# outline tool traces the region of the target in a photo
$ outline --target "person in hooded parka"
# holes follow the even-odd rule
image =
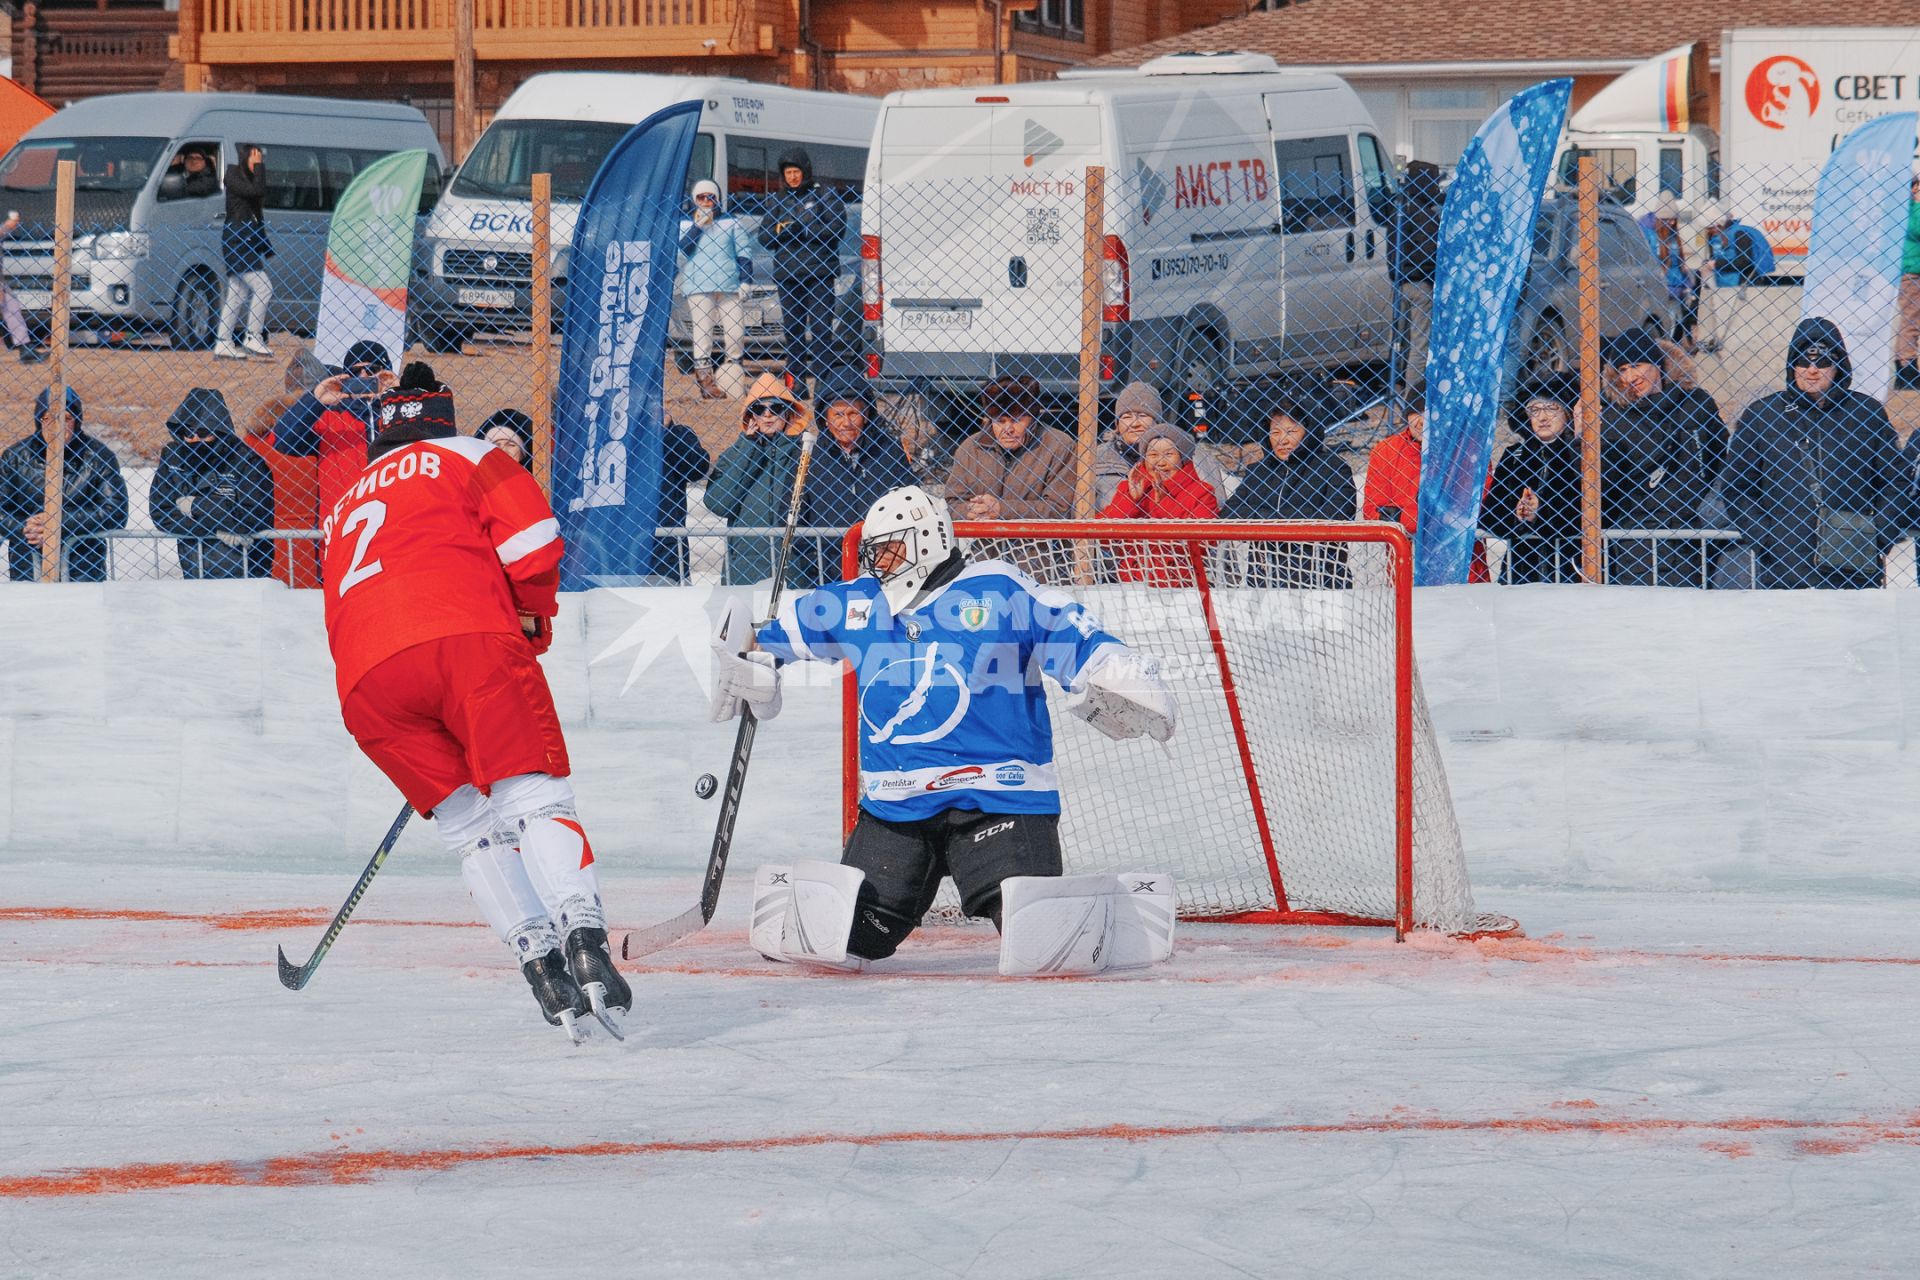
[[[163,448],[149,492],[149,514],[157,530],[178,536],[177,552],[183,577],[193,580],[269,576],[273,560],[273,546],[252,536],[273,527],[274,499],[272,472],[264,459],[237,436],[227,404],[218,389],[193,388],[168,419],[169,441]]]

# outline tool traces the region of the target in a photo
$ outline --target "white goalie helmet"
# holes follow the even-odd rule
[[[860,569],[880,580],[891,611],[897,614],[909,606],[930,575],[955,551],[956,541],[946,504],[916,484],[889,491],[874,502],[864,517],[859,551]]]

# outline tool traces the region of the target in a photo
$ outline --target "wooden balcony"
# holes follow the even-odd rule
[[[474,56],[479,60],[654,58],[774,55],[772,29],[756,10],[780,8],[763,0],[474,0]],[[204,64],[235,64],[445,61],[451,57],[455,20],[454,0],[199,0],[198,61]]]

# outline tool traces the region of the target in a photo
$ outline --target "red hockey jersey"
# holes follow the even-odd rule
[[[412,442],[371,462],[323,519],[325,621],[342,699],[368,670],[403,649],[444,636],[491,632],[521,634],[520,613],[552,618],[557,609],[558,568],[563,547],[553,512],[532,476],[496,447],[468,436]]]

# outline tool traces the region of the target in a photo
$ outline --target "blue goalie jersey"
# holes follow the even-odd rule
[[[889,821],[919,820],[953,808],[1010,813],[1059,813],[1060,807],[1051,725],[1042,680],[1049,677],[1071,691],[1104,651],[1123,649],[1080,604],[1062,591],[1040,585],[1009,563],[988,560],[970,565],[932,597],[896,617],[872,576],[827,585],[783,602],[778,616],[757,631],[758,646],[782,661],[849,661],[857,674],[862,809]]]

